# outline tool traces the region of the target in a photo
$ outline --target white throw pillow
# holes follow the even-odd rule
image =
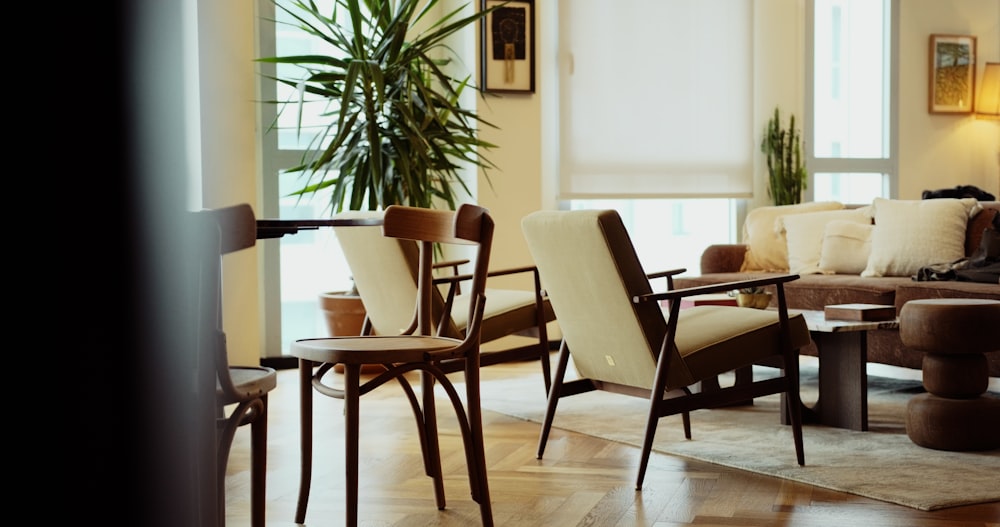
[[[836,221],[851,222],[859,224],[870,224],[871,220],[867,208],[862,209],[847,209],[788,215],[780,217],[776,220],[779,230],[783,230],[786,238],[789,272],[799,274],[816,274],[821,272],[819,264],[826,226],[831,222]]]
[[[860,275],[866,277],[889,276],[914,276],[921,267],[935,264],[952,262],[965,256],[964,244],[968,219],[982,208],[975,199],[890,200],[877,197],[872,203],[874,220],[871,243],[871,251],[866,268]]]
[[[759,207],[749,212],[743,226],[743,243],[748,246],[741,269],[742,272],[753,271],[771,271],[784,272],[789,269],[788,258],[785,236],[777,227],[776,220],[784,215],[843,209],[844,205],[839,202],[810,202],[793,205]]]
[[[818,265],[821,273],[826,274],[861,274],[866,268],[871,248],[871,233],[874,226],[870,223],[858,223],[851,221],[831,221],[826,225],[822,242],[820,258]]]

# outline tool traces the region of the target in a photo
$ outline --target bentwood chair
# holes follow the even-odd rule
[[[691,439],[690,411],[724,406],[775,393],[784,393],[798,464],[804,464],[798,378],[798,349],[809,343],[809,333],[802,315],[788,315],[783,284],[799,277],[790,275],[654,293],[619,215],[614,211],[575,211],[543,211],[530,214],[522,220],[522,228],[564,334],[538,444],[538,458],[542,457],[560,398],[600,389],[650,400],[636,488],[641,489],[658,420],[662,417],[681,413],[686,438]],[[681,299],[689,296],[774,283],[777,290],[778,311],[724,306],[697,306],[681,310]],[[778,377],[695,392],[690,387],[702,381],[713,381],[718,374],[762,363],[780,366],[784,373]],[[571,357],[579,378],[565,382],[564,378]],[[602,419],[600,408],[594,408],[594,419]],[[669,308],[660,307],[665,300]]]
[[[401,334],[410,331],[414,322],[413,300],[416,294],[418,270],[418,245],[413,241],[382,236],[378,227],[359,227],[349,226],[334,229],[366,311],[365,332],[383,335]],[[550,303],[540,285],[537,269],[532,265],[514,268],[489,271],[489,278],[527,273],[533,280],[533,290],[487,288],[481,335],[482,343],[497,343],[481,351],[480,364],[486,366],[512,361],[536,360],[540,362],[545,392],[550,386],[550,347],[547,324],[555,319]],[[471,279],[470,275],[456,274],[455,269],[464,261],[452,260],[435,264],[438,270],[451,269],[452,273],[436,272],[435,283],[441,287],[433,288],[431,299],[432,327],[443,336],[462,339],[468,327],[468,306],[472,295],[461,292],[461,285]],[[339,214],[335,218],[382,218],[384,211],[350,211]],[[462,370],[461,362],[441,364],[444,370],[450,372]],[[511,335],[522,337],[499,341]]]
[[[240,204],[235,206],[195,212],[204,246],[199,254],[199,340],[206,349],[200,351],[211,354],[215,362],[216,392],[217,488],[219,525],[225,526],[225,477],[229,454],[236,431],[240,426],[249,425],[251,433],[251,524],[255,527],[263,527],[265,523],[267,424],[268,395],[277,385],[276,371],[272,368],[256,366],[234,366],[229,364],[226,336],[223,331],[222,304],[222,261],[224,255],[252,247],[256,244],[256,218],[249,204]]]
[[[385,237],[416,241],[419,245],[418,284],[415,295],[409,304],[415,311],[416,324],[406,334],[304,339],[292,343],[289,353],[299,358],[302,440],[302,467],[296,523],[304,523],[311,484],[313,440],[312,434],[313,392],[344,400],[343,418],[345,422],[346,525],[354,527],[358,523],[359,445],[360,397],[395,379],[410,403],[416,419],[425,472],[432,480],[437,506],[442,510],[446,506],[436,423],[435,385],[440,384],[455,410],[463,439],[472,498],[479,503],[482,523],[488,527],[493,524],[486,469],[480,401],[480,341],[485,303],[485,286],[494,225],[486,209],[466,203],[454,212],[394,205],[387,208],[383,218],[382,231]],[[440,335],[432,329],[434,245],[464,244],[476,246],[472,280],[465,294],[471,295],[466,316],[469,323],[461,338]],[[461,364],[465,387],[464,401],[443,366]],[[381,365],[384,371],[362,381],[360,376],[362,365]],[[406,376],[419,371],[420,391],[419,397]],[[336,375],[334,368],[339,363],[343,368],[343,375]]]

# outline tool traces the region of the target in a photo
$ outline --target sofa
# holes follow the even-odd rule
[[[928,298],[980,298],[1000,300],[1000,283],[950,280],[916,280],[920,270],[936,264],[947,264],[976,255],[984,235],[996,238],[996,223],[1000,223],[1000,201],[981,202],[971,199],[888,200],[876,198],[870,206],[849,207],[837,202],[814,202],[795,205],[756,208],[749,213],[743,227],[741,244],[713,244],[704,250],[700,262],[700,273],[685,273],[674,278],[674,288],[684,288],[759,277],[774,273],[796,273],[800,279],[785,284],[786,300],[792,309],[822,310],[827,305],[853,303],[893,305],[898,313],[907,301]],[[904,348],[897,329],[868,332],[868,361],[914,369],[921,369],[922,353]],[[987,354],[990,377],[1000,377],[1000,353]],[[800,351],[808,355],[816,355],[815,344]]]

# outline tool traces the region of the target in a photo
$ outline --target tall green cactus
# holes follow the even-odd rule
[[[802,140],[799,133],[795,126],[795,116],[791,115],[788,129],[782,129],[778,107],[776,107],[773,118],[769,121],[761,145],[761,150],[766,156],[767,165],[769,174],[768,195],[773,200],[775,205],[800,204],[802,192],[807,186],[807,173],[801,157]]]

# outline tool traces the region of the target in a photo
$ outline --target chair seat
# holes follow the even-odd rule
[[[725,306],[697,306],[681,310],[679,320],[685,330],[676,335],[675,344],[693,378],[676,380],[668,377],[668,388],[677,388],[691,384],[697,380],[720,374],[733,369],[733,365],[749,365],[774,353],[774,349],[779,348],[779,313],[775,311]],[[809,345],[810,337],[806,322],[801,314],[789,315],[791,347],[796,349]],[[740,316],[733,316],[733,309],[740,309]]]
[[[259,397],[273,390],[277,384],[277,374],[275,369],[264,367],[240,366],[229,366],[230,376],[237,393],[232,395],[225,394],[220,384],[216,382],[217,398],[224,405],[233,404]]]
[[[396,363],[427,360],[427,354],[434,351],[453,348],[462,341],[452,338],[420,336],[367,336],[361,337],[323,338],[298,340],[290,345],[290,353],[296,357],[316,362],[348,364],[367,364]]]

